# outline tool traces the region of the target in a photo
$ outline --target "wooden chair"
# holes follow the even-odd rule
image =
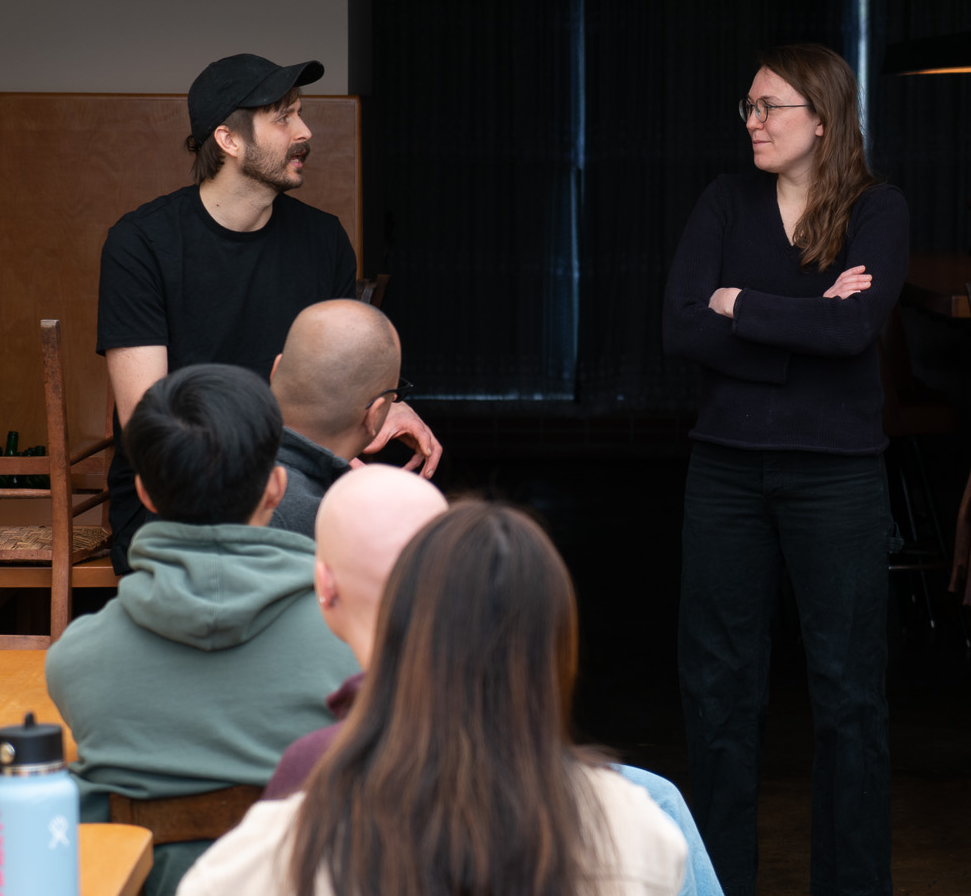
[[[50,588],[50,635],[0,635],[0,649],[44,649],[58,639],[71,619],[72,587],[115,587],[118,580],[107,557],[110,534],[107,516],[107,472],[112,452],[110,413],[111,396],[108,388],[105,438],[81,450],[70,453],[59,320],[42,320],[40,326],[42,339],[48,450],[47,457],[0,457],[0,476],[49,476],[49,488],[0,488],[0,499],[47,498],[51,503],[51,526],[0,526],[0,588]],[[101,504],[101,524],[96,526],[74,526],[74,517]],[[75,495],[85,496],[75,504]]]
[[[356,282],[356,294],[358,299],[374,306],[380,309],[382,304],[385,292],[391,275],[385,274],[379,274],[373,279],[361,279]]]
[[[261,798],[263,787],[248,785],[238,785],[206,793],[159,799],[134,799],[115,793],[109,794],[110,822],[142,826],[152,831],[155,845],[196,840],[214,840],[236,826],[253,803]]]

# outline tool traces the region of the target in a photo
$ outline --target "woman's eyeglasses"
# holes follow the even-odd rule
[[[760,98],[753,102],[744,98],[739,101],[738,110],[741,118],[746,124],[754,109],[757,120],[761,122],[765,122],[771,109],[784,108],[810,107],[810,104],[771,104]]]

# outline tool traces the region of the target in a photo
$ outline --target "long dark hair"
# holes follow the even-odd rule
[[[332,878],[335,892],[357,896],[495,896],[555,896],[584,892],[584,859],[590,853],[581,836],[581,809],[592,806],[578,770],[581,763],[594,761],[569,743],[567,725],[577,662],[577,614],[572,584],[562,559],[540,527],[521,512],[502,506],[469,500],[430,522],[404,550],[389,579],[379,616],[375,652],[362,693],[338,741],[311,775],[296,823],[290,873],[297,896],[314,896],[314,876],[325,866]]]
[[[794,244],[802,249],[802,267],[815,265],[823,271],[834,262],[844,242],[853,205],[864,191],[877,182],[867,164],[859,121],[858,88],[852,70],[838,54],[824,46],[816,44],[794,44],[775,48],[762,54],[758,62],[782,78],[804,97],[823,124],[823,132],[813,156],[810,189],[806,208],[795,229]]]

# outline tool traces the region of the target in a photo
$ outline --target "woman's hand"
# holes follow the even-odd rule
[[[718,288],[712,294],[709,300],[709,308],[719,314],[729,318],[733,318],[734,307],[736,299],[741,290],[738,288]]]
[[[837,297],[844,299],[855,293],[861,292],[869,288],[873,277],[865,272],[865,265],[860,265],[851,268],[841,273],[834,283],[823,295],[830,298]]]

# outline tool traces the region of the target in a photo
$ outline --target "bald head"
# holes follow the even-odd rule
[[[392,568],[403,548],[424,525],[447,509],[447,503],[439,490],[424,478],[389,466],[374,464],[347,472],[328,489],[319,509],[316,522],[317,559],[315,581],[326,621],[334,633],[350,645],[362,667],[366,669],[370,658],[378,609],[384,587]]]
[[[394,326],[379,309],[357,300],[337,299],[312,305],[302,311],[291,325],[282,354],[274,368],[271,385],[282,412],[284,424],[316,442],[335,451],[335,439],[344,445],[350,436],[363,447],[371,440],[360,428],[374,428],[374,420],[365,421],[367,406],[379,393],[397,386],[400,372],[400,344]],[[390,395],[376,404],[377,428],[382,424],[390,403]],[[356,456],[360,448],[340,456]]]

